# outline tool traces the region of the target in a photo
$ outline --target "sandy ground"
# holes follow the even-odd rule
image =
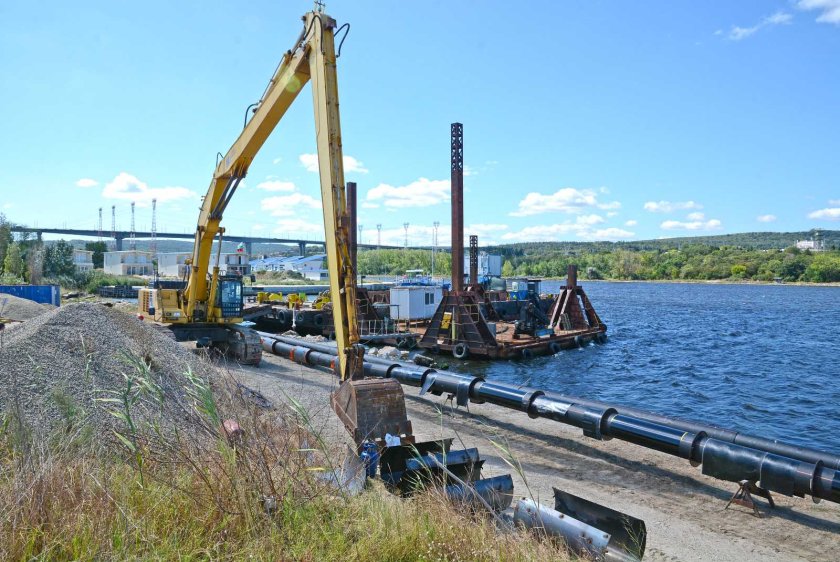
[[[478,447],[486,461],[483,476],[493,476],[512,472],[490,440],[507,442],[523,467],[527,483],[514,473],[515,496],[532,495],[551,506],[553,485],[644,520],[648,530],[646,560],[689,561],[711,560],[744,562],[749,560],[810,561],[840,561],[840,506],[826,501],[815,505],[811,500],[774,495],[777,506],[773,511],[762,505],[766,518],[756,518],[749,509],[737,506],[723,510],[736,485],[706,477],[686,462],[656,451],[616,440],[601,442],[583,437],[580,430],[547,420],[531,420],[524,414],[491,405],[470,405],[470,411],[453,409],[442,397],[419,397],[417,388],[404,387],[408,412],[418,440],[453,437],[464,447]],[[323,371],[305,367],[266,353],[260,368],[238,367],[235,372],[243,383],[263,393],[277,405],[286,401],[288,395],[302,402],[327,437],[350,441],[329,405],[329,392],[337,387],[337,378]]]

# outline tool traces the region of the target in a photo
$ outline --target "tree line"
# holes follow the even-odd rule
[[[569,265],[578,265],[580,278],[587,279],[627,280],[726,280],[840,282],[840,249],[821,252],[802,251],[792,246],[785,249],[754,249],[731,246],[714,247],[702,244],[686,244],[676,248],[649,250],[633,250],[622,247],[603,248],[598,251],[564,251],[551,244],[535,244],[523,249],[522,245],[493,247],[489,251],[503,256],[502,277],[564,277]],[[431,271],[431,252],[427,250],[379,250],[359,251],[358,268],[362,275],[398,275],[409,269],[424,269],[427,273]],[[435,275],[451,275],[451,256],[445,252],[437,252],[435,260]]]

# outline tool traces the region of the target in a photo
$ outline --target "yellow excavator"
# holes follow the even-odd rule
[[[141,312],[171,329],[178,341],[196,341],[200,345],[216,347],[243,364],[259,364],[261,357],[261,340],[256,332],[243,326],[242,277],[220,274],[219,262],[224,231],[220,224],[225,210],[257,153],[308,81],[312,83],[316,135],[326,246],[341,381],[361,378],[364,347],[359,344],[355,307],[356,297],[355,273],[351,259],[350,238],[344,179],[335,51],[336,21],[317,7],[304,15],[301,33],[290,50],[285,53],[260,100],[255,104],[242,132],[226,154],[220,155],[211,183],[203,201],[197,225],[192,257],[187,260],[188,280],[183,288],[167,288],[163,283],[141,291],[139,298]]]

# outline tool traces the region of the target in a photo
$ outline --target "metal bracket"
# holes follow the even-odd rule
[[[753,482],[746,480],[740,480],[738,489],[729,500],[724,509],[728,509],[732,503],[752,509],[755,516],[759,518],[763,517],[753,499],[752,495],[755,494],[768,500],[769,508],[775,508],[775,504],[771,496],[769,491],[760,487]]]

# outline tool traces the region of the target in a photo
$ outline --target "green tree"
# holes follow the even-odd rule
[[[503,265],[501,273],[503,277],[513,277],[515,273],[514,268],[510,260],[506,260]]]
[[[803,274],[803,278],[808,281],[819,282],[836,282],[840,281],[840,255],[820,254],[815,256]]]
[[[6,255],[7,247],[11,244],[13,240],[11,232],[11,223],[9,223],[4,215],[0,212],[0,272],[2,272],[2,268]]]
[[[43,262],[43,272],[46,277],[71,276],[75,273],[75,266],[73,262],[73,246],[64,240],[60,240],[54,244],[45,248]]]
[[[95,268],[100,269],[104,267],[104,254],[107,250],[107,243],[99,241],[95,242],[86,243],[85,249],[93,252],[92,260]]]
[[[742,279],[746,276],[747,271],[747,267],[741,264],[736,264],[731,267],[731,275],[733,278]]]
[[[11,275],[23,279],[25,272],[25,263],[22,256],[20,245],[14,242],[8,245],[4,261],[4,272]]]

